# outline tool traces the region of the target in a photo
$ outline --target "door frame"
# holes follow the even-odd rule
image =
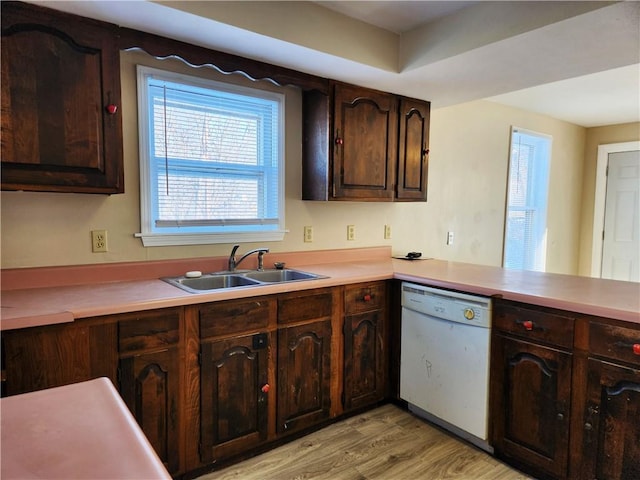
[[[640,141],[625,142],[599,145],[597,153],[596,179],[594,199],[594,211],[592,235],[592,244],[591,277],[601,278],[603,241],[602,234],[604,228],[605,212],[605,204],[607,181],[607,170],[609,154],[613,153],[640,150]]]

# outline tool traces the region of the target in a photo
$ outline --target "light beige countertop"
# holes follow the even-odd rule
[[[412,261],[392,259],[389,248],[382,247],[353,251],[334,251],[317,254],[270,254],[273,260],[287,259],[287,267],[322,275],[328,278],[267,285],[240,287],[197,294],[188,293],[163,281],[158,277],[170,275],[158,267],[153,272],[159,276],[152,279],[117,280],[118,275],[102,276],[102,282],[82,278],[85,284],[77,285],[67,279],[65,285],[30,288],[5,289],[3,284],[0,325],[3,330],[50,324],[70,322],[82,318],[264,295],[394,278],[477,294],[491,296],[580,313],[606,317],[640,324],[640,284],[565,275],[508,270],[502,268],[430,259]],[[183,265],[172,265],[174,275],[193,269],[191,262]],[[207,271],[221,270],[219,261]],[[16,285],[21,283],[8,275],[3,280],[11,279]],[[60,272],[54,269],[51,275],[60,278]],[[127,265],[127,273],[136,270]]]
[[[13,479],[79,479],[83,478],[102,479],[172,479],[168,473],[114,387],[108,379],[103,377],[93,380],[4,398],[0,399],[1,415],[1,477],[6,480]]]

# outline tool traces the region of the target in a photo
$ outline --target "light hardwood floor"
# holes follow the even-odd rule
[[[197,480],[308,480],[378,480],[461,479],[514,480],[528,477],[496,460],[489,455],[464,443],[393,405],[386,405],[379,408],[337,423],[259,456],[221,470],[202,476]]]

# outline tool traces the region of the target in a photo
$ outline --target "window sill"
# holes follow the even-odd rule
[[[139,233],[134,234],[135,237],[141,239],[144,247],[169,246],[199,245],[208,244],[235,243],[241,243],[271,241],[282,241],[287,230],[278,230],[280,231],[260,232],[245,232],[233,233],[211,234],[161,234]]]

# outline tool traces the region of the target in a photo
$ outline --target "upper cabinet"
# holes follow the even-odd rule
[[[427,201],[427,194],[428,161],[429,145],[430,110],[430,103],[401,97],[399,111],[398,169],[397,174],[396,201]]]
[[[303,93],[303,174],[302,199],[307,200],[396,201],[426,201],[428,140],[429,130],[430,102],[403,98],[390,94],[332,81],[329,95],[316,91],[308,91]]]
[[[17,2],[2,2],[2,76],[1,87],[2,117],[1,121],[2,189],[7,190],[95,193],[111,194],[124,192],[120,95],[120,66],[116,26]]]

